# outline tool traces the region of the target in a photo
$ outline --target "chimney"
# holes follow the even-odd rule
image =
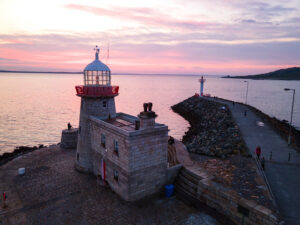
[[[144,103],[143,105],[144,111],[140,112],[141,113],[137,116],[140,118],[140,127],[141,129],[145,129],[150,128],[155,126],[155,118],[158,116],[152,110],[152,106],[154,105],[150,102],[151,103]]]
[[[135,130],[139,130],[140,128],[140,120],[136,120],[135,123]]]

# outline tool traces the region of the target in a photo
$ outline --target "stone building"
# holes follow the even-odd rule
[[[128,201],[132,201],[137,200],[161,190],[168,178],[168,164],[167,160],[168,142],[168,127],[164,125],[155,122],[156,114],[152,110],[152,103],[144,103],[143,110],[137,117],[123,113],[116,113],[115,103],[114,99],[118,94],[119,86],[111,86],[111,72],[109,68],[99,60],[99,49],[96,48],[95,60],[84,68],[84,85],[76,86],[77,96],[81,97],[81,104],[75,167],[78,171],[90,173],[94,174],[105,183],[108,183],[111,188],[124,199]]]

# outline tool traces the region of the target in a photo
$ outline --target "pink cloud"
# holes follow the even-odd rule
[[[291,66],[299,66],[299,46],[298,42],[285,43],[265,43],[262,51],[262,44],[240,45],[229,46],[231,45],[196,43],[181,43],[174,45],[152,43],[150,38],[159,39],[161,34],[155,33],[154,35],[132,34],[129,38],[143,40],[138,43],[127,43],[129,34],[115,33],[111,37],[110,59],[106,61],[106,49],[102,48],[100,57],[104,63],[108,63],[113,73],[123,72],[124,73],[146,73],[217,74],[223,75],[230,74],[248,74],[266,72],[281,68],[285,68]],[[94,59],[93,46],[89,43],[99,43],[99,38],[102,34],[74,34],[64,35],[54,34],[25,36],[27,35],[0,35],[0,69],[21,70],[56,71],[82,71],[86,65]],[[176,39],[182,38],[170,34],[165,38],[162,33],[162,38],[167,43],[169,39]],[[23,42],[2,44],[4,39],[7,42],[18,40],[23,40]]]
[[[167,15],[154,10],[149,8],[121,8],[107,9],[98,7],[94,7],[83,5],[73,4],[69,4],[64,7],[71,9],[83,11],[94,14],[100,16],[106,16],[114,18],[130,20],[147,25],[157,26],[162,27],[160,26],[175,28],[173,27],[187,29],[194,28],[192,29],[198,28],[202,28],[208,25],[207,22],[191,20],[180,20],[172,18]]]

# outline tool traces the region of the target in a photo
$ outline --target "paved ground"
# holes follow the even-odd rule
[[[220,220],[216,214],[209,216],[209,212],[200,211],[186,205],[174,197],[168,199],[162,196],[154,196],[146,200],[133,203],[128,203],[123,201],[114,193],[110,189],[98,185],[94,176],[79,173],[74,170],[74,164],[75,154],[74,150],[63,150],[56,146],[39,150],[29,153],[10,162],[0,167],[0,188],[1,194],[4,190],[8,196],[7,202],[8,207],[4,209],[0,206],[0,225],[41,224],[45,225],[74,224],[80,225],[87,224],[122,225],[131,224],[172,224],[201,225],[219,225],[223,222],[218,222],[214,217]],[[26,172],[24,176],[17,176],[17,169],[20,167],[26,167]]]
[[[217,99],[220,103],[226,103],[229,107],[235,120],[239,127],[246,143],[252,154],[254,155],[255,148],[260,145],[262,149],[262,155],[267,159],[265,173],[275,196],[275,199],[278,205],[279,210],[287,225],[300,225],[300,154],[298,153],[287,145],[287,141],[282,139],[279,134],[266,124],[257,116],[245,106],[240,104],[235,103],[234,105],[230,102]],[[247,116],[244,115],[245,110],[247,110]],[[289,152],[291,157],[288,162]]]

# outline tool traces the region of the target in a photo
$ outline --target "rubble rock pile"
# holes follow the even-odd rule
[[[29,152],[35,151],[35,150],[44,148],[45,146],[42,144],[38,145],[40,146],[27,147],[29,146],[20,146],[15,148],[13,152],[5,152],[4,154],[0,155],[0,166],[3,165],[9,161],[21,155],[25,154]]]
[[[242,138],[239,130],[233,119],[230,111],[226,105],[219,103],[197,96],[194,96],[172,106],[172,110],[186,119],[190,124],[190,128],[184,136],[182,141],[186,146],[189,152],[224,158],[231,154],[246,154],[247,148]]]

